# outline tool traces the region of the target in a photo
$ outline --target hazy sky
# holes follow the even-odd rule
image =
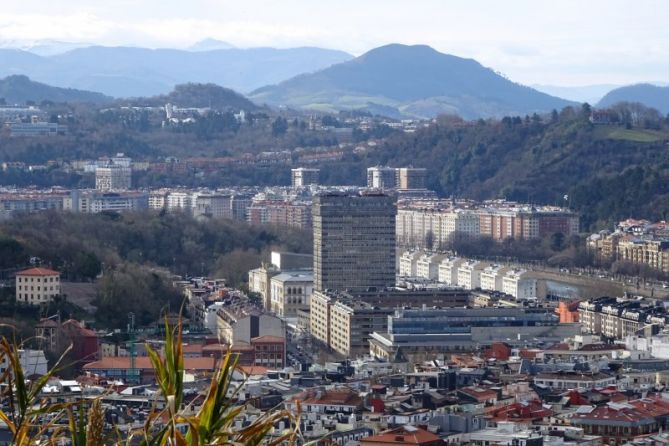
[[[593,83],[628,83],[642,81],[669,81],[669,3],[665,0],[564,0],[554,1],[518,0],[401,0],[236,0],[24,0],[16,1],[2,0],[0,8],[0,41],[52,39],[108,45],[129,45],[155,47],[184,47],[208,37],[224,40],[240,47],[263,46],[285,47],[302,46],[318,46],[345,50],[358,55],[374,47],[388,43],[428,44],[440,51],[475,59],[516,81],[529,84],[579,85]]]

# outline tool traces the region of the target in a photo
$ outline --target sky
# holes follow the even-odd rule
[[[48,39],[106,45],[184,48],[205,38],[221,39],[240,48],[262,46],[282,47],[315,46],[344,50],[357,56],[372,48],[389,43],[427,44],[442,52],[475,59],[515,81],[527,84],[577,85],[600,84],[625,84],[644,81],[669,81],[669,3],[665,0],[568,0],[550,1],[524,0],[339,0],[325,2],[321,0],[56,0],[1,0],[0,5],[0,42],[14,41],[19,43]]]

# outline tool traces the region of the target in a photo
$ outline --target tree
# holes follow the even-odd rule
[[[273,121],[272,126],[272,135],[276,137],[281,136],[285,134],[288,128],[288,123],[286,119],[280,116]]]
[[[565,236],[562,232],[556,232],[551,235],[551,242],[550,246],[553,251],[558,252],[564,250]]]

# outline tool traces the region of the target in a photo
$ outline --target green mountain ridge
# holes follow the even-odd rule
[[[39,103],[43,101],[60,102],[75,102],[106,103],[113,99],[97,92],[67,88],[56,87],[33,81],[26,76],[22,75],[13,75],[0,80],[0,98],[4,98],[5,102],[9,104],[24,104],[28,101]]]
[[[391,44],[374,49],[353,60],[337,64],[314,73],[303,74],[275,85],[263,87],[252,92],[249,97],[257,102],[310,109],[328,108],[332,110],[365,109],[369,104],[395,108],[398,114],[409,117],[430,118],[442,113],[456,113],[465,118],[476,118],[549,111],[554,108],[560,108],[574,104],[513,82],[484,67],[474,60],[440,53],[428,46]]]
[[[608,93],[598,102],[597,106],[603,108],[611,106],[621,102],[640,103],[648,107],[654,108],[665,115],[669,113],[669,86],[661,86],[645,83],[623,86],[613,90]]]

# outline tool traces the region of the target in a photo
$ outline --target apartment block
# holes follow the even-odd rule
[[[291,183],[293,188],[304,187],[311,185],[316,185],[320,184],[320,170],[315,168],[296,168],[291,170]]]
[[[118,165],[112,165],[104,167],[97,167],[95,171],[96,185],[96,190],[104,192],[129,190],[131,188],[132,180],[132,170],[131,168]]]

